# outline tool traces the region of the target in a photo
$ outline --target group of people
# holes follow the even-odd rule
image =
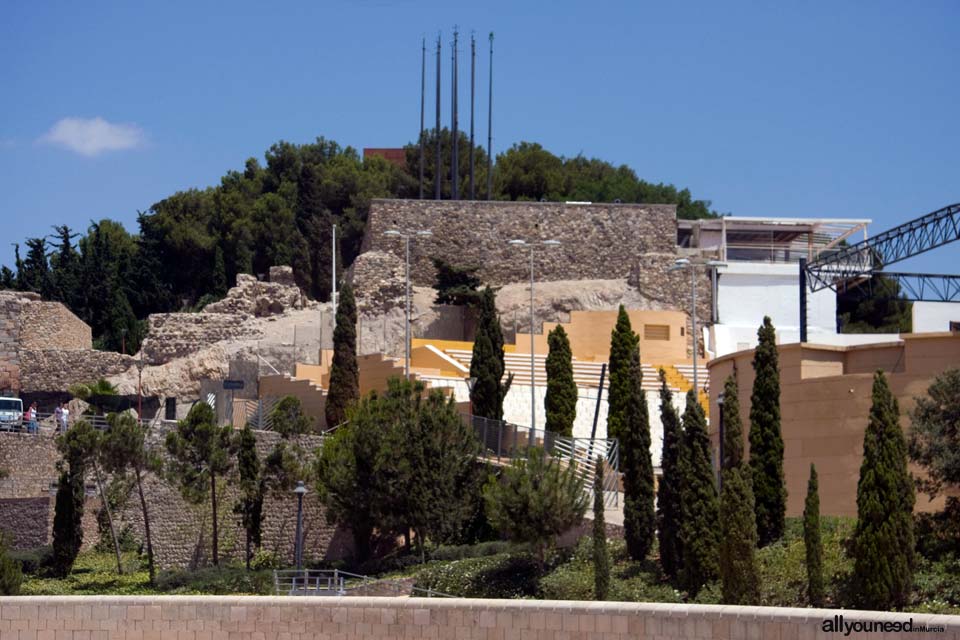
[[[59,432],[63,433],[67,431],[70,412],[68,407],[68,403],[65,401],[58,404],[54,412],[55,421]],[[39,428],[37,402],[32,402],[26,412],[25,420],[27,427],[27,432],[31,434],[38,434]]]

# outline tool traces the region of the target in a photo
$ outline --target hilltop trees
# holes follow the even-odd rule
[[[503,420],[503,401],[513,380],[512,374],[503,382],[505,367],[503,351],[503,338],[495,303],[495,294],[488,286],[481,295],[479,306],[479,315],[473,349],[470,371],[470,376],[475,379],[471,395],[471,401],[474,415],[494,420]]]
[[[181,494],[189,503],[200,504],[209,497],[211,510],[212,533],[211,538],[213,565],[219,566],[217,480],[225,475],[232,467],[232,427],[218,427],[212,407],[204,402],[199,402],[192,407],[185,420],[178,423],[176,430],[167,434],[166,449],[170,457],[169,468],[170,476],[179,487]]]
[[[573,425],[576,418],[576,407],[578,395],[577,387],[573,377],[572,354],[569,340],[562,326],[558,324],[548,335],[549,352],[546,361],[547,388],[545,398],[546,430],[570,437],[573,432]]]
[[[683,435],[679,466],[680,470],[681,511],[680,536],[682,547],[682,560],[679,576],[680,585],[694,598],[705,583],[717,577],[718,573],[719,525],[719,508],[715,477],[711,463],[711,449],[703,411],[697,400],[695,392],[691,389],[687,394],[686,407],[683,418]]]
[[[352,287],[347,283],[339,293],[336,316],[336,325],[333,337],[334,354],[331,368],[329,388],[325,408],[325,416],[328,429],[334,428],[345,421],[348,407],[359,398],[359,372],[357,360],[357,337],[356,333],[357,311]]]
[[[769,317],[764,317],[763,323],[758,332],[759,343],[754,353],[753,364],[755,377],[751,398],[749,443],[750,441],[750,466],[756,505],[757,532],[760,546],[764,546],[781,538],[785,528],[786,489],[783,471],[783,442],[780,426],[780,390],[778,356],[775,330]]]
[[[859,607],[873,609],[901,609],[906,605],[913,583],[914,555],[913,509],[915,500],[913,483],[908,471],[906,442],[899,425],[899,406],[889,387],[882,371],[877,371],[874,377],[870,415],[864,438],[863,458],[857,490],[857,524],[853,539],[854,563],[852,591]]]
[[[672,402],[672,394],[667,385],[664,369],[660,369],[659,375],[661,383],[660,398],[660,412],[663,429],[663,438],[661,464],[662,475],[657,494],[657,524],[658,542],[661,565],[666,575],[673,581],[677,580],[682,562],[682,546],[680,534],[680,524],[682,520],[680,457],[683,436],[679,416]]]

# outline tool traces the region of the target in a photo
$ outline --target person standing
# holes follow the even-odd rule
[[[66,433],[68,428],[69,414],[70,413],[67,402],[63,402],[61,408],[61,420],[60,429],[62,433]]]
[[[35,434],[38,432],[37,413],[37,402],[32,402],[29,407],[27,413],[27,431],[31,434]]]

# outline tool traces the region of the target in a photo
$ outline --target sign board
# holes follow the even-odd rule
[[[223,390],[242,390],[244,387],[244,380],[232,380],[228,379],[223,381]]]

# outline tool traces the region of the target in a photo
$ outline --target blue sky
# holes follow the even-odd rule
[[[135,212],[178,190],[215,184],[222,174],[280,139],[301,143],[322,135],[350,146],[399,146],[416,138],[418,128],[420,39],[441,33],[446,47],[454,24],[479,35],[479,94],[485,101],[486,33],[495,31],[494,151],[521,140],[536,141],[560,155],[584,154],[631,165],[644,179],[676,183],[733,215],[872,217],[872,234],[960,199],[959,41],[960,4],[954,1],[896,2],[636,2],[471,3],[356,0],[352,2],[110,3],[45,2],[4,4],[0,15],[0,176],[1,262],[12,263],[11,242],[46,233],[60,222],[83,228],[92,218],[113,217],[134,230]],[[906,268],[957,273],[955,245],[910,262]],[[461,57],[461,123],[467,125],[469,59]],[[478,139],[486,139],[486,106],[478,105]],[[445,48],[443,82],[449,80],[449,59]]]

